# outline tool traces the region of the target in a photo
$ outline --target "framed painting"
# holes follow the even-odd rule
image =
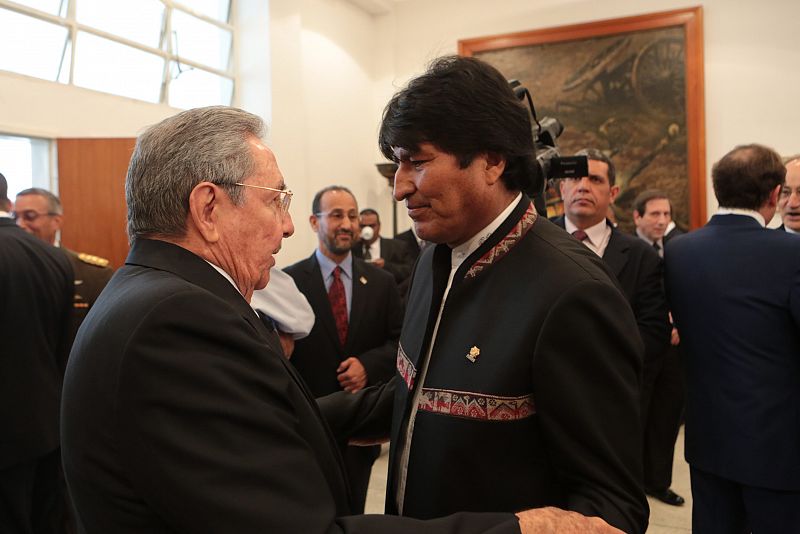
[[[665,191],[671,199],[674,222],[685,230],[705,225],[705,148],[702,7],[686,9],[510,34],[459,40],[459,54],[480,58],[495,66],[509,79],[517,79],[531,92],[538,118],[555,117],[566,127],[556,143],[562,155],[571,155],[583,148],[598,148],[608,155],[615,164],[620,191],[611,214],[624,232],[633,230],[632,204],[637,195],[647,189],[656,188]],[[547,193],[548,215],[557,215],[563,212],[557,184],[549,184]]]

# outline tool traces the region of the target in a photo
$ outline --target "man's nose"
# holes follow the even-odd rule
[[[290,237],[293,234],[295,230],[292,218],[288,211],[283,215],[282,223],[283,237],[286,238]]]
[[[413,193],[414,189],[414,185],[408,171],[404,170],[401,163],[395,173],[393,192],[394,199],[397,201],[401,201]]]

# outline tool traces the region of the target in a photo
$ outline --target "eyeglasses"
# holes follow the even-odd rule
[[[342,222],[346,218],[353,222],[357,223],[359,219],[359,215],[355,212],[347,213],[341,210],[334,210],[327,212],[320,212],[313,214],[318,217],[326,216],[331,219],[335,222]]]
[[[276,203],[284,214],[288,213],[292,198],[293,192],[287,189],[280,189],[249,184],[239,183],[238,182],[233,184],[238,186],[249,187],[271,191],[279,193],[279,196],[275,198]]]
[[[38,212],[29,208],[28,210],[16,211],[12,211],[10,215],[16,221],[22,219],[26,222],[32,222],[36,221],[39,217],[44,216],[51,216],[60,215],[59,213],[51,212]]]

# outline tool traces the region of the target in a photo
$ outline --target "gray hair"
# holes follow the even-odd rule
[[[241,188],[233,186],[237,182],[241,182],[256,169],[248,139],[252,137],[261,139],[266,131],[262,118],[239,109],[223,106],[213,106],[188,110],[166,119],[148,129],[138,137],[127,173],[125,188],[127,208],[127,231],[131,243],[136,237],[159,236],[179,238],[185,236],[190,193],[197,184],[206,180],[224,188],[234,203],[239,206],[243,200]]]
[[[60,200],[56,195],[49,191],[41,188],[34,188],[25,189],[17,193],[17,197],[32,195],[38,195],[44,197],[47,202],[47,212],[53,214],[63,214],[62,204]]]

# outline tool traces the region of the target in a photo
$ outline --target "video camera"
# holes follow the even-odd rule
[[[546,216],[545,197],[544,199],[545,188],[549,180],[564,178],[588,176],[588,160],[586,156],[572,156],[562,157],[559,152],[556,141],[563,131],[565,126],[557,119],[552,117],[545,117],[539,122],[530,93],[517,79],[511,79],[508,83],[518,99],[527,101],[533,124],[532,128],[537,164],[536,175],[532,181],[531,189],[525,191],[534,201],[536,208],[540,215]]]

